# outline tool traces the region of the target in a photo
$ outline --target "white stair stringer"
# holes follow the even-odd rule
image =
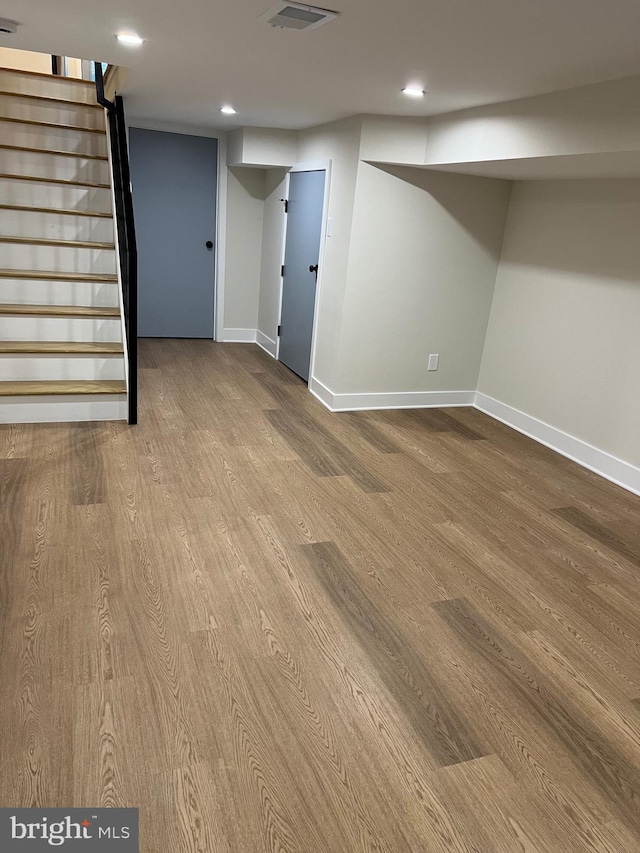
[[[126,420],[128,412],[117,265],[104,109],[96,107],[94,85],[62,78],[0,69],[0,423]]]

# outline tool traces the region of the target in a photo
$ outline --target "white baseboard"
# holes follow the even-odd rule
[[[256,343],[271,356],[275,358],[277,346],[276,342],[259,330],[256,330]]]
[[[255,329],[224,328],[221,341],[231,343],[256,343],[271,356],[275,357],[276,351],[276,342],[260,331]]]
[[[332,412],[368,410],[416,408],[473,406],[477,409],[621,487],[640,496],[640,468],[517,409],[479,392],[467,391],[364,393],[335,393],[313,376],[309,383],[309,391]]]
[[[334,393],[318,380],[313,377],[309,383],[310,390],[329,410],[337,412],[368,410],[469,406],[473,406],[475,391],[456,391],[432,392],[428,391],[408,392]]]
[[[325,407],[331,411],[336,411],[333,407],[334,401],[334,394],[322,383],[313,377],[309,379],[308,387],[310,391]]]
[[[608,480],[635,494],[640,495],[640,469],[606,452],[551,425],[480,392],[475,393],[475,407],[486,414],[544,445]]]
[[[256,329],[245,329],[224,328],[221,342],[245,343],[256,343]]]

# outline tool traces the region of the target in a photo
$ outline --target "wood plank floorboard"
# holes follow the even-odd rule
[[[0,425],[0,806],[139,806],[143,853],[635,853],[640,841],[640,500],[471,408],[330,414],[297,377],[254,345],[146,339],[140,340],[140,425],[117,424]]]

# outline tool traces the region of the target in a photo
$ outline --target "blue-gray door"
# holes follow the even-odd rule
[[[138,335],[145,337],[213,338],[217,167],[217,140],[181,134],[130,128],[130,165],[138,254]]]
[[[280,337],[279,360],[307,382],[309,374],[315,303],[316,285],[321,237],[325,179],[325,171],[291,172],[288,197]]]

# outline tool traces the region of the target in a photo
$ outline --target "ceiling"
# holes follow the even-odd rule
[[[271,0],[58,0],[3,0],[2,16],[21,22],[18,36],[0,36],[0,45],[100,60],[131,67],[126,89],[129,115],[136,119],[204,128],[250,126],[302,128],[356,114],[429,115],[568,88],[640,73],[640,3],[636,0],[450,0],[325,0],[341,17],[311,32],[274,29],[256,19],[274,4]],[[115,42],[115,31],[134,30],[147,40],[141,48],[126,48]],[[400,95],[400,89],[410,81],[429,91],[419,102]],[[222,117],[218,108],[227,101],[237,108],[236,116]]]

